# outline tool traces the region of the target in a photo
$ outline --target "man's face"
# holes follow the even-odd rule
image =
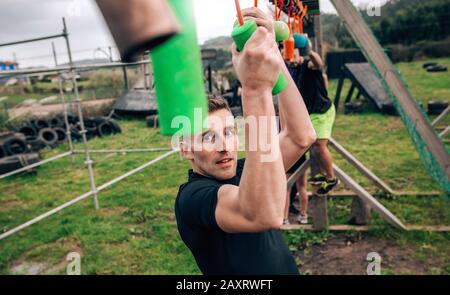
[[[190,137],[191,144],[182,144],[182,149],[184,157],[191,161],[192,167],[195,172],[208,177],[220,180],[226,180],[235,176],[236,172],[238,143],[238,139],[235,121],[231,113],[227,109],[223,109],[208,114],[207,123],[207,131]]]

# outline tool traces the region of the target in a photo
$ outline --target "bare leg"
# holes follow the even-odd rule
[[[317,155],[318,160],[321,170],[325,175],[328,179],[335,179],[335,176],[333,168],[333,160],[332,155],[328,148],[328,140],[326,139],[318,139],[314,145],[314,149]]]
[[[297,189],[299,193],[300,207],[300,213],[303,215],[307,215],[308,209],[308,202],[309,202],[307,190],[307,182],[306,173],[303,173],[298,179],[296,183]]]
[[[284,214],[284,218],[285,220],[289,218],[289,214],[290,200],[291,189],[290,187],[287,191],[286,196],[285,210]],[[290,175],[288,173],[287,177],[288,179]]]

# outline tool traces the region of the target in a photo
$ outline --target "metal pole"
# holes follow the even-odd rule
[[[0,44],[0,47],[15,45],[27,43],[39,41],[56,38],[63,37],[63,34],[59,34],[57,35],[53,35],[36,38],[24,40],[11,42],[5,43]]]
[[[109,57],[111,64],[113,62],[112,49],[112,47],[110,46],[108,46],[109,52]]]
[[[115,149],[107,150],[109,149],[93,150],[89,150],[90,153],[124,153],[143,152],[158,152],[172,150],[171,148],[147,148],[143,149]],[[79,154],[77,153],[82,153],[85,151],[78,150],[74,150],[74,153]]]
[[[71,66],[73,67],[67,66],[61,66],[53,68],[37,69],[19,70],[15,70],[1,71],[0,76],[8,76],[23,75],[41,73],[52,73],[57,74],[65,71],[70,72],[70,70],[87,70],[105,68],[112,68],[121,67],[136,66],[144,64],[148,64],[150,63],[149,59],[144,61],[140,61],[132,63],[113,63],[99,64],[85,65]]]
[[[30,220],[0,235],[0,240],[4,239],[32,225],[56,213],[89,197],[94,194],[93,190],[88,192],[79,196],[74,199],[63,204],[53,209]],[[132,170],[127,173],[108,182],[98,187],[98,192],[99,192],[116,183],[144,169],[164,159],[179,150],[175,149],[139,167]]]
[[[212,73],[211,64],[209,64],[208,67],[208,80],[209,92],[212,93]]]
[[[54,59],[55,67],[57,67],[58,66],[57,57],[55,46],[54,42],[51,43],[52,47],[52,50]]]
[[[63,90],[63,81],[62,74],[60,74],[59,81],[59,87],[62,105],[63,105],[63,112],[64,120],[66,127],[66,135],[68,139],[69,147],[71,154],[73,155],[74,151],[73,146],[73,142],[72,142],[70,126],[68,119],[68,114],[66,101],[65,96]],[[73,161],[73,157],[72,156],[72,159]]]
[[[129,90],[129,84],[128,79],[127,70],[125,66],[122,67],[123,71],[124,85],[124,90],[127,91]]]
[[[94,204],[96,209],[99,209],[99,206],[97,194],[97,189],[95,183],[93,168],[93,162],[90,157],[89,148],[87,141],[86,132],[87,132],[85,128],[82,110],[81,104],[81,100],[79,96],[78,87],[76,77],[76,73],[73,68],[73,62],[71,53],[71,49],[69,41],[67,28],[64,17],[63,20],[63,27],[64,25],[63,34],[65,39],[68,52],[69,62],[70,67],[71,65],[71,76],[75,94],[75,102],[77,106],[79,122],[81,129],[80,133],[82,136],[84,150],[86,162],[88,170],[89,179],[94,199]]]
[[[61,154],[60,154],[45,160],[32,164],[16,170],[10,172],[5,174],[0,175],[0,179],[3,179],[8,177],[28,170],[42,165],[55,160],[65,157],[71,154],[71,152],[66,152]]]

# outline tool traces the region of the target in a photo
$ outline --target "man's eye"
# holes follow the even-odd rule
[[[225,132],[225,136],[231,136],[235,134],[235,130],[233,129],[226,129]]]
[[[204,135],[203,138],[203,142],[212,142],[214,139],[214,134],[212,133],[208,133]]]

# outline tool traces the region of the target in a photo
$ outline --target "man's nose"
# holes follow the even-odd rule
[[[219,152],[227,152],[231,150],[232,148],[232,140],[230,139],[225,138],[222,134],[219,139],[216,143],[216,150]]]

